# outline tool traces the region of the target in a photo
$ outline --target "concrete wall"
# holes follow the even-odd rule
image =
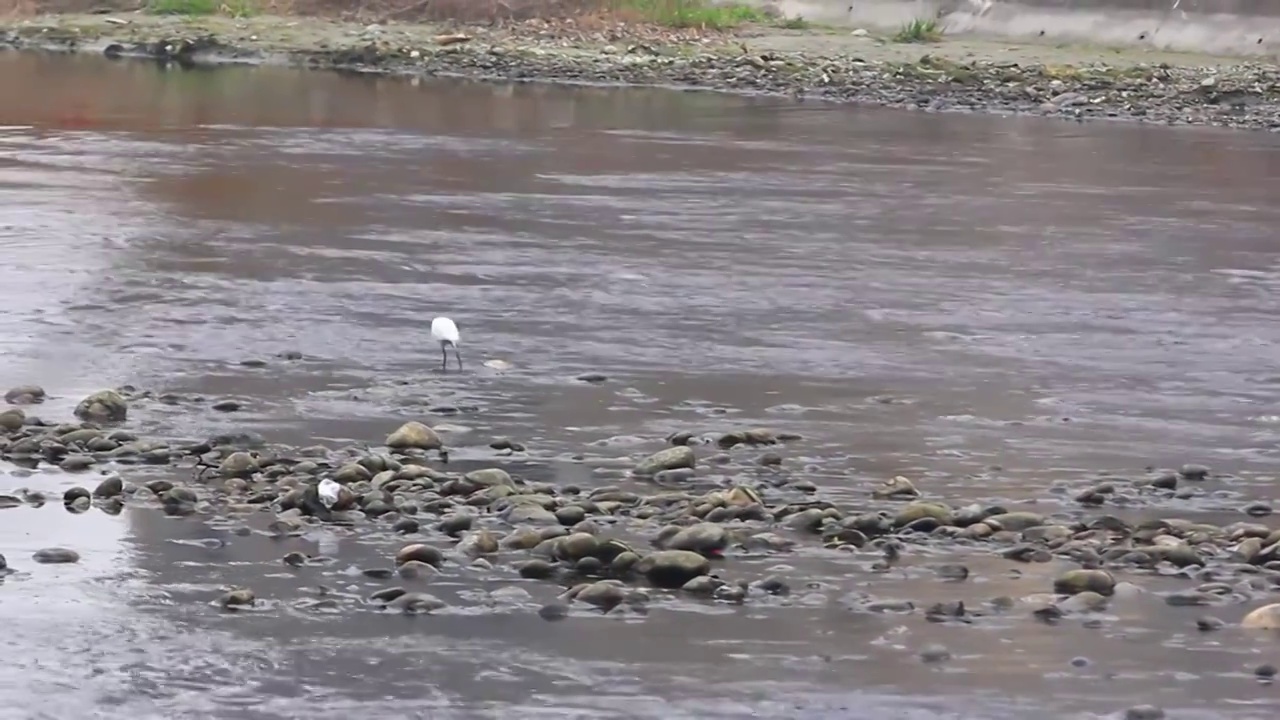
[[[1280,54],[1280,0],[778,0],[778,7],[787,15],[799,15],[814,21],[878,30],[893,29],[916,17],[939,17],[948,34],[974,34],[1010,38],[1038,38],[1051,42],[1079,42],[1103,45],[1132,46],[1220,55],[1273,56]]]

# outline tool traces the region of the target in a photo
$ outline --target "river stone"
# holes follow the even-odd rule
[[[555,511],[554,516],[557,522],[566,527],[572,527],[582,522],[586,519],[586,511],[582,506],[576,505],[569,505]]]
[[[89,491],[82,487],[76,486],[64,491],[63,498],[64,505],[70,505],[82,499],[86,501],[91,499],[91,495]]]
[[[785,524],[792,529],[815,533],[819,532],[828,517],[825,511],[817,508],[809,508],[793,514],[786,518]]]
[[[624,601],[627,595],[627,589],[624,584],[616,580],[603,580],[592,583],[576,586],[567,593],[572,599],[601,608],[606,613],[616,607]]]
[[[539,607],[538,616],[547,621],[551,622],[565,619],[569,614],[570,609],[567,604],[560,602],[555,602]]]
[[[446,603],[432,595],[420,592],[406,592],[399,595],[387,603],[386,608],[408,614],[427,614],[446,607]]]
[[[392,531],[398,534],[413,534],[420,531],[420,524],[418,520],[410,517],[400,517],[392,524]]]
[[[105,390],[90,395],[81,401],[74,410],[75,416],[85,420],[119,422],[126,420],[128,407],[125,398],[113,390]]]
[[[952,511],[948,506],[938,503],[917,501],[909,504],[900,510],[893,519],[893,526],[898,527],[903,527],[923,518],[931,518],[943,525],[951,524]]]
[[[663,550],[644,557],[636,565],[636,570],[647,578],[654,586],[669,589],[678,589],[692,579],[710,572],[710,562],[700,554],[685,550]]]
[[[255,603],[256,599],[254,592],[249,589],[242,588],[240,589],[234,589],[226,592],[218,598],[217,603],[224,608],[251,606]]]
[[[344,465],[334,472],[331,478],[334,482],[343,485],[349,485],[364,481],[368,481],[373,477],[373,473],[367,468],[357,462],[351,462]]]
[[[418,560],[408,560],[396,568],[396,572],[401,579],[410,580],[425,579],[434,575],[438,572],[435,566],[426,563]]]
[[[517,528],[503,538],[500,544],[504,549],[515,550],[530,550],[540,544],[544,539],[537,530],[530,528]]]
[[[1124,714],[1124,720],[1163,720],[1166,716],[1165,711],[1157,706],[1149,705],[1136,705],[1127,709]]]
[[[676,446],[659,451],[640,461],[633,470],[636,475],[651,476],[661,471],[695,467],[696,458],[693,450],[686,446]]]
[[[443,564],[444,558],[442,552],[436,548],[420,543],[414,543],[402,547],[395,556],[395,564],[399,566],[414,560],[438,567]]]
[[[1107,597],[1093,591],[1086,590],[1078,593],[1058,604],[1059,608],[1067,612],[1100,612],[1107,608],[1109,601]]]
[[[497,536],[487,530],[482,529],[469,532],[459,540],[455,549],[460,553],[468,557],[475,558],[485,555],[489,555],[497,553],[499,549],[499,542]]]
[[[1022,532],[1021,536],[1024,541],[1031,542],[1050,543],[1065,540],[1071,537],[1073,533],[1070,528],[1059,525],[1036,525],[1028,528]]]
[[[714,596],[715,592],[721,587],[725,585],[724,581],[710,575],[701,575],[690,580],[682,586],[681,591],[687,593],[698,596],[707,597]]]
[[[531,559],[517,565],[517,571],[522,578],[542,580],[552,578],[556,573],[556,566],[546,560],[536,559]]]
[[[574,533],[554,540],[553,551],[556,558],[565,560],[576,561],[582,558],[595,556],[600,551],[600,540],[592,534],[586,533]]]
[[[39,549],[33,554],[33,558],[37,563],[44,564],[67,564],[79,562],[80,557],[76,551],[70,549],[57,547]]]
[[[678,531],[665,542],[665,548],[672,550],[689,550],[708,557],[719,556],[727,546],[729,542],[728,534],[724,528],[713,523],[703,522]]]
[[[1179,473],[1182,477],[1191,480],[1203,480],[1207,478],[1210,472],[1209,467],[1199,464],[1185,464],[1180,468]]]
[[[465,474],[463,478],[466,482],[481,488],[488,488],[502,486],[514,488],[515,484],[509,473],[499,468],[485,468],[471,471]]]
[[[1280,603],[1272,603],[1255,609],[1247,614],[1241,621],[1241,627],[1249,629],[1280,630]]]
[[[414,448],[426,450],[439,450],[444,446],[437,433],[425,424],[415,421],[405,423],[387,437],[386,442],[387,447],[395,449],[405,449]]]
[[[23,427],[25,419],[25,414],[21,409],[13,408],[0,412],[0,429],[10,432],[17,431]]]
[[[1180,568],[1195,566],[1205,566],[1206,562],[1195,548],[1181,543],[1176,545],[1145,547],[1146,552],[1159,559],[1168,562]]]
[[[246,478],[251,476],[261,468],[257,459],[249,453],[244,451],[237,451],[228,456],[219,464],[218,471],[219,476],[225,479],[235,477]]]
[[[437,524],[437,529],[441,532],[452,537],[457,537],[471,528],[474,522],[474,515],[464,512],[446,514]]]
[[[1103,596],[1109,597],[1114,593],[1116,582],[1114,577],[1108,572],[1101,570],[1078,569],[1065,572],[1054,581],[1054,592],[1061,594],[1074,595],[1087,591],[1091,591]]]
[[[4,398],[7,403],[14,405],[23,405],[34,404],[43,402],[46,396],[45,390],[42,387],[33,385],[23,385],[14,387],[6,391]]]
[[[99,483],[93,492],[93,496],[101,498],[111,498],[120,495],[123,491],[123,481],[120,476],[116,475],[105,478]]]
[[[912,499],[920,497],[920,493],[907,477],[896,476],[873,490],[872,494],[874,498],[883,499]]]
[[[1003,530],[1015,532],[1024,532],[1030,528],[1045,524],[1045,518],[1041,515],[1029,512],[1010,512],[994,515],[986,518],[982,521],[998,531]]]

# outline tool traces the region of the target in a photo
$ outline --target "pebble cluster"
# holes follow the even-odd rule
[[[4,397],[12,407],[0,412],[0,458],[19,467],[9,474],[34,479],[45,464],[98,480],[64,490],[61,500],[69,512],[120,512],[127,504],[153,508],[175,517],[262,518],[269,534],[284,539],[325,523],[404,539],[388,551],[386,568],[369,568],[366,575],[402,581],[368,596],[367,605],[392,612],[429,614],[446,608],[445,601],[416,588],[449,565],[486,568],[560,586],[558,598],[537,611],[545,620],[563,620],[575,605],[604,612],[643,612],[656,594],[675,593],[696,602],[742,604],[792,593],[791,580],[776,576],[752,577],[735,569],[735,558],[790,555],[802,547],[872,560],[857,566],[867,580],[912,556],[944,548],[952,557],[999,556],[1013,573],[1029,564],[1055,562],[1065,566],[1041,592],[1023,598],[995,597],[979,606],[956,601],[921,605],[859,590],[839,599],[852,612],[920,613],[930,622],[976,623],[984,617],[1021,613],[1050,625],[1072,616],[1088,620],[1116,597],[1150,594],[1138,584],[1144,575],[1184,579],[1185,588],[1161,596],[1166,605],[1226,608],[1254,604],[1239,625],[1252,629],[1280,629],[1280,605],[1262,602],[1280,583],[1280,530],[1247,517],[1223,527],[1170,517],[1133,524],[1096,510],[1121,492],[1170,498],[1213,477],[1201,464],[1148,475],[1118,489],[1114,480],[1086,489],[1074,498],[1077,511],[1052,514],[929,499],[905,476],[869,484],[843,505],[821,499],[822,489],[802,479],[751,482],[724,480],[749,466],[767,469],[781,464],[786,446],[803,438],[759,428],[704,433],[680,432],[665,438],[667,447],[639,459],[617,484],[590,488],[528,481],[498,466],[450,472],[445,441],[427,424],[412,420],[391,431],[379,448],[269,448],[255,433],[227,434],[198,442],[144,439],[126,430],[133,387],[93,393],[75,407],[76,422],[51,424],[26,411],[44,399],[44,389],[29,386],[10,389]],[[0,509],[42,505],[53,499],[40,488],[0,488]],[[251,588],[232,587],[210,602],[231,611],[260,602]],[[33,554],[35,563],[75,563],[80,555],[72,548],[48,547]],[[972,572],[963,561],[931,565],[943,582],[964,582]],[[327,507],[316,492],[322,478],[342,485],[337,502]],[[169,468],[164,478],[132,482],[130,467]],[[295,550],[281,557],[286,566],[305,567],[319,559]],[[1205,613],[1194,624],[1201,633],[1219,630],[1228,622]],[[491,441],[495,455],[527,450],[508,438]],[[929,663],[949,658],[946,648],[927,648],[920,657]],[[1257,668],[1260,679],[1275,675],[1272,665]],[[0,556],[0,574],[14,572]]]

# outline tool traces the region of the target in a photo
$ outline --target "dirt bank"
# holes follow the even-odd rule
[[[754,25],[727,31],[676,30],[602,21],[527,21],[500,27],[445,24],[356,23],[312,17],[176,17],[131,12],[108,15],[42,15],[9,21],[0,27],[0,43],[14,48],[105,53],[113,57],[141,56],[181,62],[284,62],[322,68],[409,74],[463,76],[485,79],[687,86],[711,90],[762,93],[932,111],[986,111],[1033,114],[1079,120],[1105,118],[1271,130],[1280,129],[1280,71],[1276,66],[1222,58],[1154,52],[945,39],[939,42],[905,43],[859,31],[814,28],[790,30]]]

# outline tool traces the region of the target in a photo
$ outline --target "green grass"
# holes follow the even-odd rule
[[[896,35],[892,38],[894,42],[903,43],[931,43],[941,41],[943,30],[937,20],[928,18],[916,18],[904,24]]]
[[[618,9],[637,15],[639,19],[656,24],[674,28],[693,28],[728,29],[751,23],[771,23],[774,19],[761,9],[743,4],[731,3],[719,4],[704,0],[620,0]]]
[[[257,13],[253,0],[148,0],[145,8],[148,13],[158,15],[197,16],[208,16],[222,14],[237,18],[249,17]]]

